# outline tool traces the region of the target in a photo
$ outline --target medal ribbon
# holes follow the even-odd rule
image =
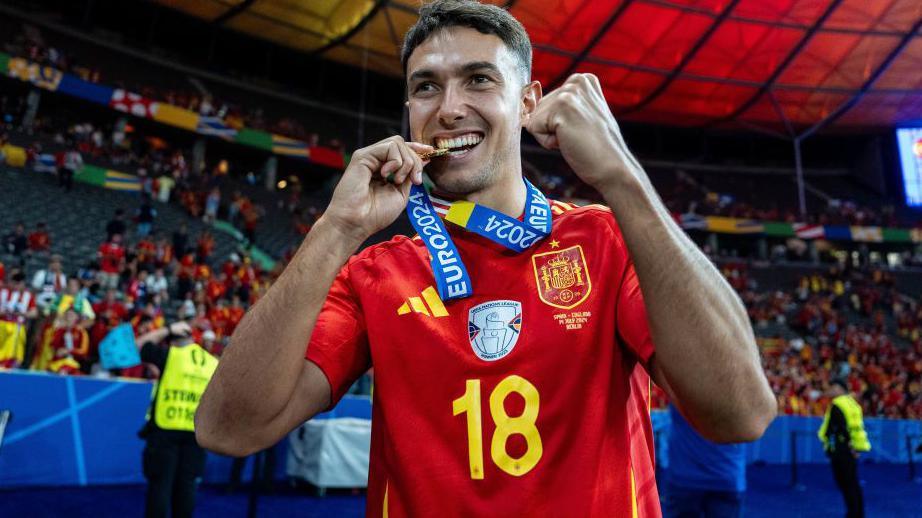
[[[552,218],[550,206],[545,196],[527,180],[523,178],[527,190],[524,222],[484,206],[467,201],[447,203],[449,207],[445,219],[469,231],[476,233],[518,253],[522,252],[550,234]],[[413,185],[408,200],[407,213],[412,225],[427,247],[440,298],[444,301],[470,296],[472,292],[470,278],[456,247],[425,189],[421,186]]]

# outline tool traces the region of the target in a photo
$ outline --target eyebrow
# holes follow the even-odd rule
[[[460,73],[468,73],[486,70],[502,78],[504,77],[501,71],[494,63],[487,61],[474,61],[462,65],[455,70]],[[408,84],[418,80],[430,79],[436,76],[436,72],[431,69],[421,69],[412,73],[408,79]]]

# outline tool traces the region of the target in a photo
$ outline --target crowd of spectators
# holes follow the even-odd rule
[[[892,275],[882,270],[849,271],[834,267],[824,274],[805,275],[792,290],[760,290],[741,264],[724,266],[724,274],[743,299],[760,340],[763,362],[770,384],[778,399],[779,412],[788,415],[822,415],[828,405],[830,383],[837,379],[845,380],[859,399],[867,416],[922,419],[922,304],[896,291]],[[776,332],[780,325],[786,332]]]
[[[155,378],[158,374],[149,364],[110,372],[100,366],[99,344],[116,326],[128,323],[137,336],[166,325],[167,318],[187,320],[193,328],[193,339],[218,356],[248,307],[255,303],[266,290],[276,272],[264,272],[242,249],[222,259],[214,257],[215,239],[207,230],[191,239],[184,223],[170,235],[155,227],[145,232],[142,222],[126,218],[126,211],[119,209],[105,227],[105,238],[84,266],[73,272],[64,272],[60,257],[52,253],[52,240],[40,222],[31,233],[25,234],[25,224],[19,224],[3,238],[3,255],[13,259],[9,265],[0,264],[0,322],[5,323],[0,333],[0,366],[10,368],[29,368],[73,375],[90,374],[145,378]],[[44,254],[48,264],[28,279],[22,269],[23,255]],[[12,341],[23,340],[18,350]],[[11,332],[22,333],[23,339],[13,336]],[[129,230],[135,239],[128,242]]]
[[[75,75],[87,81],[106,84],[132,92],[152,101],[162,102],[193,111],[203,116],[221,118],[229,128],[238,129],[244,127],[261,130],[300,140],[314,146],[322,144],[337,149],[342,149],[342,140],[334,137],[322,141],[321,136],[305,127],[298,118],[285,115],[275,117],[266,114],[259,105],[243,105],[219,98],[201,88],[194,87],[191,83],[187,86],[175,82],[168,85],[156,85],[130,78],[114,68],[102,70],[99,64],[84,60],[62,48],[49,44],[39,29],[26,24],[19,33],[7,38],[2,50],[13,56],[21,57],[40,65],[47,66]]]
[[[191,216],[211,224],[223,216],[251,242],[255,244],[257,228],[267,212],[263,206],[231,185],[227,160],[217,161],[213,167],[198,170],[190,165],[189,150],[176,146],[157,136],[147,135],[129,124],[119,125],[96,124],[86,121],[72,123],[73,116],[60,112],[51,115],[38,115],[28,131],[12,122],[0,125],[0,144],[7,142],[5,128],[16,129],[32,135],[33,141],[26,149],[26,167],[56,174],[62,187],[68,191],[72,189],[74,178],[85,162],[116,170],[136,173],[143,193],[149,200],[163,203],[176,202]],[[288,189],[287,196],[278,196],[278,202],[296,212],[306,210],[299,189]],[[152,206],[148,204],[141,207],[141,233],[150,222]],[[2,104],[17,105],[18,96],[2,96]],[[294,230],[302,232],[303,228],[298,217],[292,221]],[[250,172],[242,181],[251,184],[255,183],[255,176]],[[222,190],[232,194],[222,201]]]
[[[902,226],[892,205],[885,205],[879,208],[874,208],[848,200],[830,199],[822,210],[808,213],[806,218],[801,217],[797,210],[789,207],[781,208],[776,203],[767,208],[760,208],[746,201],[731,195],[708,191],[700,194],[698,198],[688,203],[683,207],[676,207],[680,213],[689,213],[705,216],[719,216],[766,221],[775,221],[793,223],[805,223],[813,225],[848,225],[897,227]]]

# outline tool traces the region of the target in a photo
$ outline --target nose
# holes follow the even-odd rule
[[[439,107],[438,115],[439,121],[443,126],[450,127],[454,125],[465,118],[467,110],[466,101],[462,92],[457,88],[451,85],[445,88]]]

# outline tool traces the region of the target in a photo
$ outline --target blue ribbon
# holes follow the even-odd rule
[[[545,195],[524,178],[527,192],[524,222],[489,208],[466,201],[453,202],[445,219],[495,242],[518,253],[523,252],[551,233],[552,217],[550,206]],[[472,292],[470,278],[458,252],[445,226],[437,214],[428,194],[422,186],[413,185],[411,189],[407,209],[407,213],[414,228],[424,242],[428,250],[440,297],[443,301],[470,296]]]

